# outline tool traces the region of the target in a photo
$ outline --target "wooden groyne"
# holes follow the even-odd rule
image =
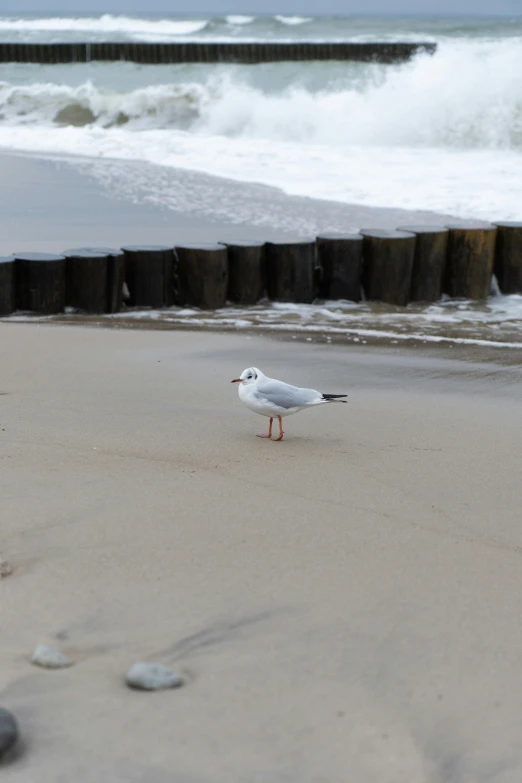
[[[386,42],[380,43],[321,42],[250,42],[200,42],[142,43],[138,42],[48,43],[16,43],[0,42],[0,62],[55,64],[100,61],[127,61],[145,64],[198,63],[238,63],[251,64],[268,62],[330,60],[373,62],[388,64],[407,61],[419,52],[434,53],[437,44],[427,43]]]
[[[163,308],[175,305],[196,307],[206,310],[222,308],[229,302],[246,306],[254,304],[265,296],[274,301],[309,303],[316,299],[359,301],[363,298],[398,306],[421,301],[428,303],[438,301],[442,295],[473,300],[485,299],[489,295],[494,272],[502,294],[522,294],[522,223],[504,222],[495,223],[460,222],[442,226],[406,226],[394,231],[366,229],[350,234],[323,234],[318,237],[262,243],[257,241],[232,243],[125,246],[119,249],[89,247],[64,251],[60,254],[22,253],[0,258],[0,316],[7,316],[16,311],[50,315],[62,312],[67,308],[86,313],[113,313],[129,307]],[[124,288],[128,296],[124,304],[122,296]]]

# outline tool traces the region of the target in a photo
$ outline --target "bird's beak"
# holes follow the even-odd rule
[[[242,382],[240,378],[236,378],[231,381],[231,383],[238,383]]]

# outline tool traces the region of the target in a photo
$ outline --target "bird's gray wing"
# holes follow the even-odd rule
[[[321,398],[321,394],[315,390],[309,389],[299,388],[274,379],[264,378],[257,384],[257,390],[260,396],[276,406],[287,409],[304,406],[308,405]]]

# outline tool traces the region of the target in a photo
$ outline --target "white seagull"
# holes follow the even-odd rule
[[[346,399],[340,399],[349,395],[343,394],[324,394],[313,389],[295,387],[284,382],[267,377],[257,367],[251,367],[244,370],[239,378],[233,379],[231,383],[239,383],[238,392],[240,399],[251,411],[270,418],[269,430],[267,435],[258,435],[262,438],[271,438],[273,419],[277,417],[280,431],[276,441],[283,440],[282,417],[294,414],[306,408],[327,403],[336,402],[346,403]]]

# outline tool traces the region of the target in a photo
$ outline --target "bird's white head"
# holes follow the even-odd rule
[[[259,369],[254,367],[251,367],[244,370],[240,376],[240,377],[232,380],[232,383],[242,383],[247,385],[255,383],[263,374]]]

